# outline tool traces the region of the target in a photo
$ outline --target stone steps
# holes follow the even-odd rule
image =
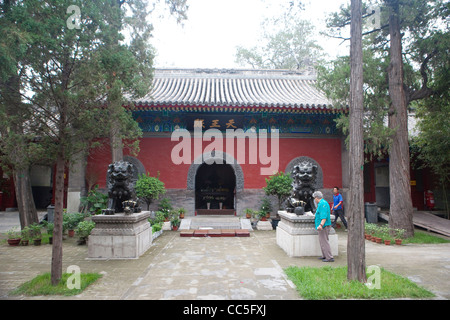
[[[189,230],[212,229],[242,229],[253,230],[249,219],[241,219],[238,217],[209,216],[207,217],[199,216],[195,217],[191,217],[187,218],[181,220],[180,230]]]
[[[180,231],[180,237],[250,237],[250,231],[247,229],[198,229],[194,230],[190,229],[191,230],[184,230]]]

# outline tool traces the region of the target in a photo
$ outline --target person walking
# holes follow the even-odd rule
[[[318,231],[319,241],[322,253],[322,257],[318,258],[325,262],[334,262],[334,260],[329,242],[329,234],[331,227],[330,211],[330,207],[328,203],[323,199],[323,194],[319,191],[315,191],[312,196],[313,196],[314,200],[317,205],[317,209],[315,215],[315,227]]]
[[[333,191],[333,204],[332,211],[335,216],[335,219],[331,226],[336,229],[336,224],[339,217],[343,223],[345,227],[345,231],[347,231],[348,227],[347,221],[346,221],[344,212],[343,207],[343,200],[342,196],[339,192],[339,188],[334,186]]]

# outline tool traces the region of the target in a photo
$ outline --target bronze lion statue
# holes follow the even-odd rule
[[[312,195],[314,191],[314,187],[316,180],[318,169],[316,165],[308,161],[302,161],[293,168],[291,175],[293,179],[293,183],[292,185],[293,189],[291,195],[287,200],[285,205],[287,212],[294,212],[299,215],[304,214],[305,211],[310,211],[314,212],[316,207]]]
[[[108,209],[105,210],[105,214],[111,214],[124,212],[127,214],[140,211],[136,197],[135,186],[135,182],[133,179],[135,167],[131,163],[124,161],[119,161],[109,165],[107,173],[108,203]]]

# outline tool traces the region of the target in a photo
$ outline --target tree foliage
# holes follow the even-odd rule
[[[278,172],[278,173],[265,179],[266,181],[266,187],[263,188],[267,196],[268,195],[272,195],[277,196],[279,208],[280,208],[282,203],[285,198],[291,194],[292,190],[292,185],[293,181],[289,174],[285,174],[284,172]]]
[[[140,97],[148,92],[151,84],[152,51],[148,44],[151,28],[146,19],[147,11],[144,0],[101,0],[97,1],[65,0],[2,1],[1,32],[6,36],[0,40],[0,48],[2,55],[0,90],[2,96],[0,102],[1,154],[14,155],[14,145],[19,143],[25,147],[20,150],[22,158],[33,163],[36,158],[49,164],[56,164],[55,203],[55,223],[52,262],[52,283],[57,283],[61,276],[62,268],[62,216],[64,192],[64,170],[75,156],[87,152],[93,139],[104,136],[112,128],[117,129],[120,137],[127,137],[133,148],[137,150],[136,142],[141,133],[137,124],[122,107],[125,94],[129,97]],[[177,11],[184,0],[166,0]],[[122,32],[130,34],[130,41],[126,42]],[[14,165],[14,159],[2,158],[10,163]],[[16,44],[18,48],[17,52],[9,49]],[[75,7],[78,11],[70,11]]]
[[[159,180],[159,172],[157,177],[152,177],[149,173],[140,175],[137,181],[135,186],[136,194],[138,198],[145,201],[147,205],[147,211],[151,203],[155,200],[159,199],[159,196],[166,192],[164,183]]]
[[[419,167],[427,167],[431,169],[436,176],[440,184],[445,186],[450,183],[450,118],[442,115],[450,114],[450,104],[448,100],[442,99],[437,100],[433,99],[429,99],[418,104],[416,110],[416,115],[418,119],[417,127],[419,134],[411,138],[411,146],[414,153],[422,165]]]
[[[371,148],[375,147],[375,152],[379,147],[377,140],[389,151],[390,161],[390,178],[391,214],[390,225],[407,230],[407,236],[413,236],[412,210],[409,181],[409,158],[407,120],[407,109],[413,106],[413,102],[442,95],[443,92],[448,91],[448,77],[443,75],[448,73],[449,49],[448,14],[449,10],[448,3],[438,0],[423,1],[415,0],[387,0],[367,2],[381,7],[379,15],[375,17],[379,22],[379,27],[365,32],[366,37],[366,48],[373,56],[365,61],[366,70],[372,70],[371,66],[387,66],[366,74],[364,88],[365,92],[366,120],[374,114],[380,114],[371,121],[366,121],[366,149],[373,154]],[[345,39],[341,32],[349,22],[348,8],[342,7],[340,13],[336,14],[329,20],[331,29],[336,31],[334,36]],[[333,79],[336,84],[345,79],[345,72],[322,67],[320,77]],[[345,85],[336,90],[330,86],[329,91],[340,97],[342,102],[347,98],[341,94],[346,92],[345,81],[341,82]],[[373,11],[366,5],[365,17],[373,16]],[[346,122],[341,120],[341,125],[346,125]],[[389,128],[385,126],[388,118]],[[385,78],[385,82],[376,80]],[[322,79],[322,85],[327,85]],[[372,98],[376,99],[374,104]]]
[[[448,73],[449,49],[448,19],[444,18],[448,15],[449,8],[440,1],[426,1],[406,0],[400,2],[400,18],[403,35],[403,41],[404,86],[406,93],[407,103],[433,95],[441,95],[449,86],[448,76],[443,76]],[[369,8],[380,6],[379,29],[373,28],[373,24],[366,23],[363,59],[364,66],[365,148],[366,153],[380,156],[389,150],[393,131],[387,127],[387,117],[391,111],[388,85],[387,72],[390,61],[389,57],[388,8],[383,1],[366,1],[364,8],[364,14],[367,23],[374,14]],[[318,69],[318,85],[336,105],[347,105],[349,89],[349,70],[348,57],[340,57],[335,60],[323,63]],[[331,36],[346,40],[346,28],[350,20],[350,11],[348,6],[342,6],[339,13],[335,13],[328,18],[328,25]],[[343,116],[338,121],[338,125],[347,133],[348,120]]]
[[[256,47],[248,48],[240,46],[236,48],[236,62],[244,66],[249,65],[253,68],[272,69],[280,69],[303,70],[313,67],[320,56],[320,48],[315,39],[314,34],[314,26],[306,20],[302,19],[301,14],[303,8],[302,4],[292,1],[281,16],[269,19],[265,19],[262,25],[261,45]]]

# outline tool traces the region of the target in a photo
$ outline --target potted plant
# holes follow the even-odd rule
[[[376,241],[375,238],[375,234],[377,230],[378,226],[375,224],[371,223],[367,223],[365,226],[365,229],[367,233],[367,239],[374,242]]]
[[[244,211],[245,215],[246,213],[246,218],[249,219],[253,218],[252,217],[255,213],[255,211],[253,209],[247,208]]]
[[[384,242],[385,245],[390,245],[391,240],[390,233],[390,228],[386,225],[387,226],[383,226],[379,229],[381,229],[382,238]]]
[[[37,223],[34,223],[29,226],[30,230],[31,239],[33,240],[33,244],[36,246],[37,246],[41,245],[42,235],[41,236],[41,231],[42,225],[41,225]]]
[[[180,219],[184,219],[186,211],[187,210],[183,208],[179,208],[178,210],[179,216]]]
[[[79,223],[84,220],[84,215],[80,213],[64,213],[63,218],[63,225],[65,222],[69,237],[73,237],[75,233],[75,231],[74,231]]]
[[[163,198],[160,202],[158,206],[159,211],[163,213],[166,222],[169,221],[170,221],[171,211],[173,211],[173,208],[171,202],[170,204],[170,199],[166,198]]]
[[[21,234],[17,227],[14,227],[12,228],[6,232],[8,239],[7,241],[10,246],[18,246],[21,240]]]
[[[80,222],[75,230],[76,234],[79,236],[79,240],[76,242],[80,245],[86,244],[89,236],[91,232],[95,227],[95,222],[86,220],[87,221],[84,221]]]
[[[47,232],[49,236],[49,244],[52,244],[53,237],[54,223],[51,223],[47,222],[46,225]]]
[[[375,231],[376,225],[372,223],[366,223],[365,226],[365,233],[366,239],[370,241]]]
[[[264,197],[261,204],[260,211],[263,212],[266,217],[266,218],[270,218],[270,214],[272,210],[272,205],[269,199],[270,198]],[[263,221],[265,221],[264,219]]]
[[[256,216],[259,220],[263,221],[267,221],[267,219],[266,212],[262,210],[260,210],[256,212]]]
[[[31,231],[29,227],[27,226],[23,228],[21,232],[21,243],[23,246],[27,246],[29,243],[30,238],[31,234]]]
[[[395,243],[396,245],[400,245],[402,244],[402,240],[404,235],[406,231],[405,229],[396,229],[394,230],[395,238]]]
[[[172,230],[177,231],[179,227],[181,222],[179,218],[176,216],[174,216],[171,220]]]
[[[168,221],[168,218],[167,220],[168,213],[164,212],[158,210],[158,211],[155,212],[156,220],[162,222]]]

